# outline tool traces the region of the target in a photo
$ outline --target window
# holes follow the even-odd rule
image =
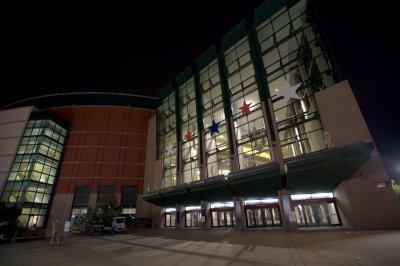
[[[179,87],[179,94],[181,113],[180,121],[181,125],[182,147],[182,162],[184,183],[195,181],[200,179],[199,160],[200,160],[199,149],[199,134],[197,124],[197,113],[196,106],[195,93],[194,78],[190,78],[189,80]]]
[[[332,68],[322,47],[321,38],[314,30],[307,20],[306,1],[301,0],[289,9],[285,7],[269,19],[259,25],[256,29],[262,55],[262,59],[267,77],[269,91],[272,98],[274,115],[278,129],[280,142],[284,158],[288,158],[327,148],[325,141],[322,128],[314,98],[314,93],[333,84]]]
[[[233,116],[236,139],[237,143],[240,169],[244,169],[264,164],[271,162],[271,156],[266,132],[266,128],[258,89],[256,84],[254,68],[250,56],[250,49],[247,37],[245,37],[225,52],[225,61],[228,72],[228,81],[230,92],[230,98]]]
[[[101,206],[106,205],[114,201],[114,186],[99,186],[99,189],[97,201],[97,206]]]
[[[87,185],[83,186],[77,186],[75,192],[73,203],[74,208],[75,207],[78,206],[82,206],[87,207],[89,203],[91,187],[90,185]]]
[[[218,64],[217,59],[210,63],[210,64],[200,71],[200,76],[199,74],[202,98],[203,114],[203,123],[205,131],[205,143],[207,166],[207,176],[211,177],[224,174],[228,174],[230,171],[230,153],[228,147],[228,140],[227,127],[225,117],[219,73]]]
[[[163,186],[168,187],[176,185],[177,152],[176,122],[175,101],[175,93],[173,93],[164,99],[162,104],[158,107],[157,112],[157,120],[158,144],[158,157],[163,160],[164,182]]]
[[[36,119],[32,118],[35,114],[33,113],[29,122],[28,122],[19,146],[2,195],[1,200],[6,202],[15,203],[23,207],[23,211],[19,219],[20,226],[26,226],[38,228],[44,226],[44,222],[49,208],[53,190],[53,185],[57,176],[57,172],[66,134],[66,130],[51,120]],[[57,137],[55,140],[53,134],[48,134],[45,132],[51,132],[56,127],[58,131],[63,133],[63,138]]]

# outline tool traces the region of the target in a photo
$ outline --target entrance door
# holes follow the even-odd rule
[[[301,203],[295,205],[295,210],[297,222],[297,225],[301,227],[304,226],[310,227],[321,226],[325,226],[340,225],[340,221],[337,214],[335,204],[334,202],[315,202],[311,203]]]
[[[234,220],[233,210],[223,210],[219,211],[212,211],[212,226],[215,227],[231,227],[235,225]]]
[[[247,227],[262,227],[277,226],[281,226],[281,222],[279,208],[277,207],[262,207],[260,208],[250,208],[246,209],[247,221]]]

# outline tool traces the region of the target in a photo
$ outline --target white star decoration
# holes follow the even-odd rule
[[[193,148],[190,149],[190,154],[191,158],[195,157],[197,154],[197,150]]]
[[[173,145],[169,143],[170,144],[166,147],[166,151],[167,155],[171,155],[173,151]]]
[[[288,101],[293,98],[293,99],[297,99],[299,100],[303,99],[296,93],[296,91],[301,85],[301,83],[295,84],[297,85],[291,86],[287,81],[286,85],[286,89],[282,92],[277,95],[279,96],[283,96],[285,101]]]

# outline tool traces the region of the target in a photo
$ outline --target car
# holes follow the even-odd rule
[[[107,228],[103,226],[105,225],[99,224],[94,224],[90,226],[89,229],[88,235],[91,236],[96,235],[101,236],[105,233],[107,233]]]
[[[127,232],[126,231],[126,225],[125,221],[126,217],[122,216],[118,216],[113,218],[113,223],[115,220],[116,226],[115,231],[121,233]]]

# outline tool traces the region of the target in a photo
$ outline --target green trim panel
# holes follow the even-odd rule
[[[259,25],[269,18],[276,12],[284,6],[286,5],[286,1],[284,0],[275,0],[273,1],[266,1],[257,8],[254,12],[254,18],[255,26]]]
[[[56,113],[52,111],[38,111],[36,112],[32,112],[30,115],[29,121],[30,120],[50,120],[54,122],[62,127],[67,130],[69,130],[69,123]]]
[[[246,36],[247,32],[247,28],[245,20],[242,20],[230,31],[227,33],[221,38],[222,48],[225,50],[229,49],[232,46],[241,39]]]
[[[186,82],[192,77],[193,77],[193,71],[190,66],[188,66],[179,74],[176,77],[177,86],[179,87]]]
[[[173,93],[175,89],[174,88],[171,83],[169,83],[163,87],[159,92],[160,98],[160,102],[159,100],[160,104],[159,105],[163,104],[162,103],[162,100],[166,98],[172,93]]]
[[[196,61],[195,61],[199,71],[200,71],[213,61],[217,59],[217,54],[215,46],[213,45],[208,49],[200,56],[198,57]]]
[[[299,1],[300,0],[269,0],[271,1],[266,1],[257,8],[254,12],[254,22],[255,26],[257,26],[264,22],[264,21],[268,19],[273,15],[280,9],[286,5],[288,7],[292,6],[295,3]]]
[[[313,153],[290,159],[286,161],[287,171],[287,186],[292,194],[308,193],[329,192],[333,191],[341,182],[348,179],[369,159],[374,148],[372,143],[359,142],[354,144],[342,147]]]

